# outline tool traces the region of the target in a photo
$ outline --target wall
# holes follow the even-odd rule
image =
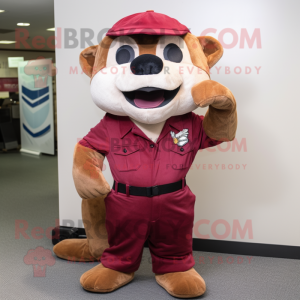
[[[90,9],[84,10],[79,0],[56,1],[55,0],[55,17],[56,27],[75,29],[78,35],[81,28],[90,28],[97,34],[101,29],[109,28],[122,17],[135,13],[152,9],[178,19],[182,23],[188,26],[195,35],[200,35],[203,31],[223,41],[225,49],[224,57],[212,70],[212,79],[230,88],[237,99],[239,124],[235,143],[224,144],[210,151],[206,150],[199,152],[187,178],[188,184],[197,197],[195,212],[195,237],[208,234],[210,239],[220,239],[272,244],[300,246],[299,191],[299,164],[298,113],[300,105],[297,95],[300,61],[295,58],[300,45],[298,37],[299,20],[298,16],[299,4],[293,0],[281,1],[209,1],[190,0],[183,6],[183,1],[136,1],[132,0],[103,2],[92,0],[86,0],[84,5]],[[78,59],[81,50],[89,45],[57,49],[56,56],[58,71],[57,81],[58,107],[59,185],[60,212],[61,224],[77,226],[81,216],[81,201],[74,188],[71,172],[73,148],[77,141],[99,122],[105,113],[93,104],[89,90],[89,77],[81,74]],[[247,229],[244,236],[238,232],[235,238],[235,233],[239,226]],[[109,183],[113,183],[108,167],[104,173]],[[70,74],[71,67],[79,70],[78,74]],[[72,13],[65,17],[65,12],[71,9]],[[197,110],[200,115],[206,110]]]

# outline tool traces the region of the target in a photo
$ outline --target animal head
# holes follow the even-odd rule
[[[174,23],[174,19],[149,11],[149,12],[129,16],[116,23],[111,29],[98,46],[91,46],[80,53],[80,63],[83,70],[91,79],[91,93],[94,103],[103,110],[112,114],[122,116],[128,116],[140,122],[148,124],[155,124],[165,120],[172,116],[181,115],[192,111],[197,108],[190,91],[196,84],[209,79],[209,69],[221,58],[223,51],[221,44],[214,38],[207,36],[196,37],[190,33],[188,29],[177,21],[176,30],[169,30],[165,28],[161,31],[153,29],[153,19],[157,21],[162,16],[169,19]],[[141,18],[148,18],[151,12],[150,23],[146,21],[142,28],[134,29],[141,23]],[[124,24],[131,24],[130,28],[120,30]],[[137,15],[140,23],[135,20]]]

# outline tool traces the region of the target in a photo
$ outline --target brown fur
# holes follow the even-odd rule
[[[106,36],[102,40],[99,45],[89,47],[82,51],[80,55],[80,64],[82,69],[85,74],[92,78],[97,73],[102,69],[106,67],[106,63],[109,49],[111,44],[114,39],[114,38]]]
[[[201,107],[205,107],[209,105],[209,108],[205,116],[203,123],[203,127],[206,134],[211,138],[216,140],[229,141],[233,140],[235,136],[237,127],[237,121],[236,102],[234,97],[230,90],[224,86],[217,82],[212,80],[207,80],[195,85],[192,89],[192,94],[195,104]]]
[[[198,274],[194,268],[183,272],[176,272],[161,274],[156,274],[155,276],[157,283],[161,286],[171,295],[175,297],[182,298],[189,298],[198,297],[205,293],[206,289],[206,284],[202,277]]]
[[[155,55],[156,53],[157,44],[161,36],[143,35],[131,35],[130,37],[134,39],[137,44],[139,48],[139,55],[147,54],[151,54]]]
[[[96,46],[92,46],[85,49],[81,52],[79,60],[80,64],[81,67],[84,73],[90,77],[92,76],[92,73],[95,61],[95,57],[99,47],[98,45]]]
[[[203,70],[208,74],[210,74],[209,69],[215,65],[223,55],[223,48],[221,44],[215,39],[212,37],[204,36],[197,37],[188,32],[183,38],[186,43],[190,53],[192,62],[193,64]]]
[[[104,199],[106,198],[106,194],[105,196],[100,196],[94,199],[82,199],[82,218],[85,229],[90,252],[93,257],[98,260],[100,259],[105,249],[109,248],[107,232],[105,223],[106,217],[106,211]]]
[[[92,256],[92,255],[89,249],[89,244],[87,239],[65,239],[57,244],[53,247],[53,251],[56,255],[57,257],[70,261],[83,262],[87,262],[96,261],[96,258]]]
[[[210,73],[209,68],[207,63],[207,59],[205,53],[204,53],[201,45],[198,38],[195,36],[189,33],[187,33],[183,38],[185,42],[187,45],[191,58],[193,65],[203,70],[208,74]]]
[[[105,249],[109,248],[107,232],[105,222],[106,212],[104,198],[105,200],[106,196],[100,196],[93,199],[82,199],[82,205],[81,209],[82,213],[82,218],[86,233],[87,239],[66,239],[60,242],[54,246],[53,250],[56,255],[61,258],[71,261],[87,262],[90,261],[99,261]]]
[[[123,286],[132,281],[134,277],[134,273],[125,273],[114,270],[107,268],[101,264],[97,265],[97,266],[86,272],[81,276],[80,281],[81,284],[84,289],[93,292],[104,293],[111,292]],[[98,279],[101,278],[101,280]]]
[[[96,198],[100,196],[104,196],[110,192],[110,187],[104,177],[102,171],[104,156],[97,152],[91,149],[82,146],[78,143],[75,147],[73,163],[73,177],[76,189],[81,198],[86,199],[92,199]]]
[[[211,68],[219,61],[223,54],[223,48],[219,41],[209,36],[199,36],[198,39],[203,49],[203,51],[207,59],[207,63],[209,68]]]

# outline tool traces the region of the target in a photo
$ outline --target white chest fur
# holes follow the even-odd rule
[[[137,121],[131,118],[130,118],[135,124],[138,128],[142,130],[146,136],[154,142],[156,142],[163,128],[166,121],[163,121],[159,123],[155,124],[145,124]]]

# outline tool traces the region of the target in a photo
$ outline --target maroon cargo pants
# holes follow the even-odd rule
[[[186,271],[194,266],[194,260],[192,254],[192,232],[194,217],[194,209],[195,197],[187,185],[182,189],[172,193],[151,197],[146,197],[134,196],[118,193],[114,189],[109,193],[106,199],[106,225],[108,233],[110,247],[104,251],[101,261],[105,267],[127,273],[137,271],[141,262],[144,244],[147,239],[152,258],[152,268],[154,273],[162,273]]]

